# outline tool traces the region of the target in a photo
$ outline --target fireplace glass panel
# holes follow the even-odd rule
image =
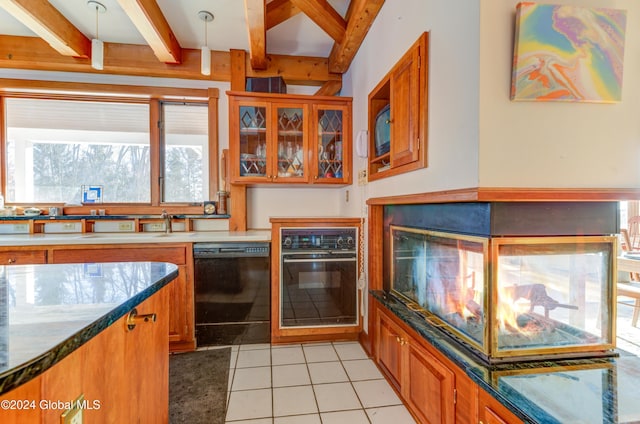
[[[474,237],[392,226],[392,248],[393,252],[392,271],[392,291],[409,301],[412,309],[426,312],[440,319],[475,343],[481,346],[485,344],[484,316],[485,312],[486,259],[488,251],[488,238]]]
[[[493,240],[497,258],[496,283],[496,323],[494,339],[498,353],[540,348],[602,345],[612,342],[610,321],[612,304],[609,292],[611,277],[612,243],[603,241],[580,242],[577,237],[565,237]]]
[[[612,354],[615,323],[615,306],[613,297],[616,236],[482,237],[390,225],[391,257],[390,290],[406,304],[408,308],[423,315],[428,323],[446,332],[489,363],[549,357],[607,356]]]

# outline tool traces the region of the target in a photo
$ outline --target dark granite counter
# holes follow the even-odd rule
[[[620,350],[620,357],[531,362],[490,366],[479,360],[437,329],[429,325],[415,312],[411,311],[393,297],[381,291],[369,291],[373,296],[461,368],[482,388],[527,423],[581,423],[640,423],[640,357]]]
[[[37,376],[57,363],[177,277],[178,269],[175,264],[151,262],[115,263],[48,265],[17,265],[0,267],[0,395]]]

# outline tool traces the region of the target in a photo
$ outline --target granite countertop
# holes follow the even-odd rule
[[[16,265],[0,267],[0,395],[32,379],[57,363],[177,277],[178,269],[175,264],[154,262],[45,265]]]
[[[85,233],[56,234],[50,233],[20,234],[6,234],[0,235],[0,246],[23,246],[89,244],[118,244],[139,243],[206,242],[268,242],[271,238],[271,232],[267,230],[250,230],[248,231],[208,231],[186,232],[174,232],[170,233],[160,232],[116,233],[95,233],[91,232]]]
[[[369,291],[373,296],[456,364],[479,385],[526,423],[582,423],[640,423],[640,357],[619,350],[620,357],[565,360],[551,360],[489,366],[480,361],[453,342],[439,330],[429,325],[415,312],[411,311],[399,301],[382,291]]]

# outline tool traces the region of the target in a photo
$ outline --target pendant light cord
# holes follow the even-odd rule
[[[204,20],[205,26],[204,30],[205,36],[205,41],[204,46],[207,47],[208,47],[208,38],[207,34],[208,20],[206,19]]]
[[[96,5],[95,9],[96,11],[96,15],[95,13],[96,19],[96,33],[95,38],[98,39],[99,39],[99,35],[98,31],[99,29],[98,25],[99,19],[98,20],[99,9],[98,5]]]

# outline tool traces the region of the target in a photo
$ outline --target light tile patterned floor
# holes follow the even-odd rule
[[[338,342],[274,346],[268,344],[233,346],[230,366],[229,393],[226,423],[241,424],[341,424],[414,424],[415,422],[393,390],[357,342]]]
[[[226,423],[239,424],[415,424],[413,419],[373,362],[357,342],[337,342],[273,346],[268,344],[233,346],[230,364],[228,405]],[[630,326],[631,307],[619,303],[618,308],[618,347],[640,356],[640,328]]]

